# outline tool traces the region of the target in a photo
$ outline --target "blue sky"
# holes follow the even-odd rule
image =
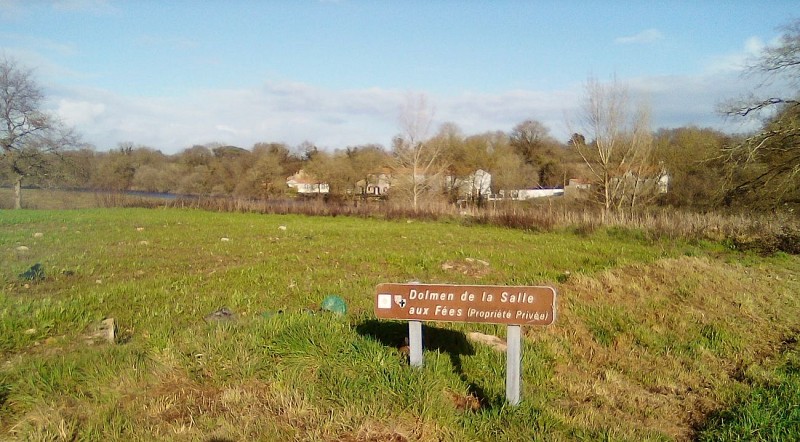
[[[689,125],[708,126],[734,132],[752,128],[754,123],[725,120],[714,111],[721,101],[745,94],[758,85],[759,79],[741,77],[743,63],[780,35],[779,27],[800,16],[798,1],[493,1],[219,0],[172,1],[138,0],[0,0],[0,54],[35,69],[36,77],[48,96],[46,107],[77,128],[85,140],[101,151],[129,141],[173,153],[195,144],[221,142],[247,148],[260,141],[277,141],[295,145],[307,140],[327,150],[372,142],[389,146],[392,136],[399,132],[398,114],[408,94],[425,94],[435,110],[435,123],[454,122],[468,135],[493,130],[508,131],[524,119],[539,119],[560,139],[566,139],[583,96],[583,86],[589,76],[605,81],[614,77],[652,107],[653,128]]]

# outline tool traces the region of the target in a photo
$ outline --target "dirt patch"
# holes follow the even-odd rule
[[[487,275],[491,270],[489,262],[483,260],[472,258],[465,258],[460,260],[445,261],[441,266],[442,270],[459,273],[476,278],[480,278]]]
[[[213,416],[219,416],[227,412],[228,408],[224,402],[220,400],[222,392],[218,387],[207,386],[181,379],[173,378],[162,383],[149,390],[146,395],[139,398],[138,402],[140,402],[148,418],[167,424],[182,426],[193,425],[198,415]]]

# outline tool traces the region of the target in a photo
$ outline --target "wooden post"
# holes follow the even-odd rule
[[[513,406],[518,405],[520,401],[521,379],[521,327],[518,325],[507,325],[507,356],[506,387],[506,398],[508,403]]]
[[[422,321],[413,321],[409,321],[409,362],[412,367],[422,367],[423,363],[423,354],[422,331]]]

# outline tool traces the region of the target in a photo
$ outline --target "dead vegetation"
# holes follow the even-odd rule
[[[354,204],[339,202],[280,200],[255,201],[227,198],[200,198],[191,200],[177,200],[165,203],[167,206],[229,212],[252,212],[268,214],[301,214],[315,216],[339,216],[372,217],[390,220],[454,220],[463,224],[485,224],[529,231],[544,232],[564,230],[587,234],[603,229],[624,229],[638,232],[650,239],[662,238],[698,241],[727,241],[731,246],[751,250],[767,255],[779,252],[798,254],[800,250],[800,219],[790,214],[773,213],[754,214],[697,213],[655,208],[633,215],[621,213],[606,213],[584,206],[577,206],[568,202],[538,202],[514,205],[503,203],[465,209],[450,204],[429,204],[414,210],[404,205],[387,202],[377,202]],[[152,207],[148,201],[144,207]]]
[[[559,325],[547,330],[547,338],[539,337],[537,330],[528,330],[530,339],[546,339],[558,355],[553,383],[564,392],[557,406],[559,417],[580,427],[604,429],[613,421],[626,435],[641,438],[654,434],[664,434],[677,440],[691,440],[697,427],[704,422],[708,414],[725,406],[731,399],[725,394],[742,385],[744,374],[779,353],[783,341],[796,334],[800,319],[792,316],[800,303],[800,281],[792,272],[714,262],[707,259],[686,257],[659,261],[651,265],[636,265],[607,272],[596,277],[577,277],[561,288]]]

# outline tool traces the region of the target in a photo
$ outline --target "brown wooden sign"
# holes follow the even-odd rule
[[[554,288],[543,286],[516,286],[420,284],[411,283],[407,284],[383,283],[376,287],[375,313],[378,318],[420,321],[438,321],[488,323],[516,325],[549,325],[554,322],[556,313],[556,292]]]

